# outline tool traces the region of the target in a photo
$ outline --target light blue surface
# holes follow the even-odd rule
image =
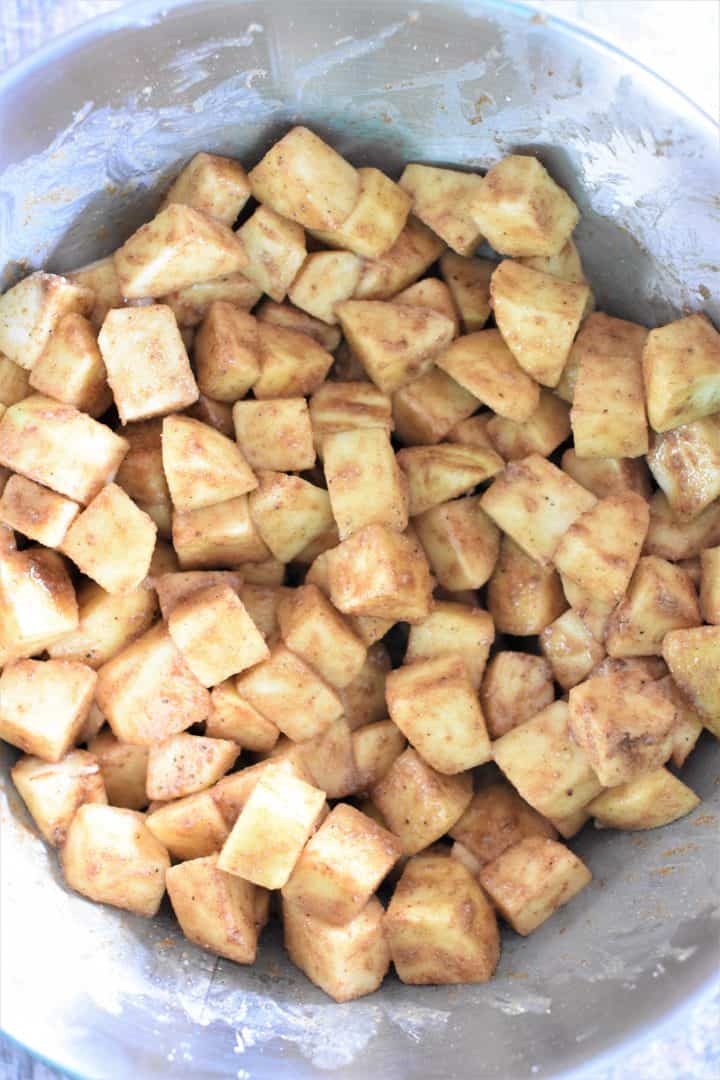
[[[720,991],[699,999],[671,1016],[656,1037],[626,1048],[621,1061],[599,1061],[584,1071],[585,1080],[623,1080],[628,1077],[650,1078],[656,1080],[707,1080],[720,1077]],[[0,0],[0,71],[52,37],[93,15],[105,13],[123,5],[116,0]],[[8,1041],[0,1039],[0,1078],[10,1080],[47,1080],[62,1075]],[[632,41],[625,39],[627,52],[633,53]],[[575,3],[568,2],[568,14],[574,14]],[[627,0],[629,7],[635,0]]]

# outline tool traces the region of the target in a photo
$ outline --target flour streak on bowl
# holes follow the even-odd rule
[[[716,129],[679,95],[613,51],[553,21],[535,22],[527,11],[495,3],[419,3],[410,12],[399,0],[341,7],[323,0],[308,0],[301,9],[278,0],[213,0],[162,5],[149,0],[81,30],[0,81],[6,136],[0,149],[0,247],[5,284],[37,265],[65,271],[109,252],[155,210],[160,187],[194,151],[207,148],[254,162],[279,133],[298,119],[319,131],[353,161],[396,170],[408,159],[481,167],[512,150],[536,152],[584,210],[577,241],[601,308],[652,325],[690,308],[720,317],[717,245],[720,179]],[[30,831],[3,767],[2,838],[2,1023],[12,1036],[82,1076],[173,1075],[306,1078],[338,1068],[344,1079],[414,1080],[479,1073],[485,1078],[555,1075],[622,1044],[710,983],[717,939],[718,749],[707,736],[691,756],[686,780],[705,800],[691,817],[658,832],[639,836],[585,831],[576,847],[594,872],[594,884],[528,941],[508,936],[497,980],[484,987],[407,988],[388,978],[380,994],[338,1007],[289,967],[277,937],[264,938],[256,968],[243,970],[188,946],[169,917],[148,923],[64,892],[55,861]]]

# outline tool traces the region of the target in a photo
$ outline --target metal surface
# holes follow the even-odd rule
[[[0,82],[0,249],[6,281],[34,265],[63,270],[107,252],[156,205],[158,187],[190,153],[201,148],[234,153],[250,163],[286,125],[299,119],[325,134],[355,162],[396,169],[407,159],[483,166],[511,149],[536,150],[584,209],[578,240],[601,307],[652,324],[690,307],[719,316],[720,182],[717,129],[680,95],[603,44],[554,22],[536,21],[523,9],[488,3],[349,4],[217,1],[203,4],[146,4],[118,12],[54,44]],[[575,846],[594,871],[594,884],[528,941],[507,935],[498,977],[485,987],[407,988],[389,978],[379,994],[352,1004],[336,1006],[289,966],[275,937],[263,941],[258,967],[245,971],[184,944],[169,917],[149,923],[85,901],[64,891],[54,857],[30,829],[3,769],[0,923],[3,1026],[11,1036],[73,1072],[89,1077],[160,1076],[314,1077],[334,1067],[351,1080],[373,1074],[392,1080],[473,1075],[494,1078],[557,1076],[645,1034],[649,1026],[710,986],[718,961],[718,746],[705,735],[684,773],[705,802],[688,820],[642,835],[584,832]]]

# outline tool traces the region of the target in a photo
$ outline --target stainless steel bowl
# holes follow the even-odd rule
[[[661,80],[601,42],[567,25],[506,3],[353,0],[342,6],[322,0],[210,0],[204,3],[151,0],[95,21],[51,45],[0,80],[0,268],[7,284],[29,266],[64,270],[105,254],[154,210],[159,187],[194,150],[211,149],[253,161],[287,124],[301,120],[326,136],[355,162],[397,170],[408,159],[480,167],[515,149],[536,151],[584,210],[577,238],[601,308],[652,325],[692,308],[720,316],[718,130],[709,119]],[[168,917],[150,922],[91,904],[63,889],[55,858],[33,832],[8,780],[6,751],[2,779],[1,1016],[6,1033],[71,1072],[94,1078],[175,1076],[312,1077],[336,1068],[348,1080],[376,1075],[388,1080],[475,1075],[492,1078],[557,1076],[629,1045],[687,1001],[710,990],[717,964],[718,748],[707,735],[691,757],[686,776],[705,801],[695,814],[669,828],[638,835],[584,832],[576,846],[595,874],[594,884],[528,941],[507,936],[498,977],[485,987],[411,988],[389,978],[379,994],[349,1005],[336,1006],[286,963],[277,936],[267,935],[256,967],[247,971],[186,945]]]

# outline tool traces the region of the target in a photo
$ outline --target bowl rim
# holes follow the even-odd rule
[[[179,9],[205,6],[213,0],[131,0],[112,11],[98,14],[57,35],[10,66],[0,77],[0,100],[16,84],[70,51],[75,51],[109,32],[130,28],[141,28],[151,16],[153,23],[161,21],[166,15]],[[415,0],[419,3],[442,2],[449,7],[463,8],[467,14],[481,14],[489,9],[541,22],[572,38],[590,43],[597,49],[630,65],[650,81],[660,85],[672,97],[679,99],[699,126],[720,139],[720,123],[683,91],[643,62],[625,51],[612,37],[601,36],[577,19],[540,10],[517,0]],[[720,972],[716,972],[683,1000],[640,1026],[621,1041],[608,1046],[586,1063],[570,1067],[554,1074],[551,1080],[593,1080],[653,1037],[668,1037],[670,1029],[708,1003],[720,988]],[[91,1079],[56,1061],[5,1031],[0,1021],[0,1034],[9,1044],[22,1050],[49,1068],[60,1070],[71,1080]],[[382,4],[382,0],[370,0],[370,3]],[[330,5],[335,0],[319,0]]]
[[[170,12],[184,7],[203,6],[211,0],[143,0],[131,0],[112,11],[98,14],[57,35],[10,66],[0,77],[0,97],[15,83],[69,50],[83,45],[108,31],[142,25],[141,19],[154,15],[153,21],[159,21]],[[715,119],[681,89],[640,60],[624,50],[611,34],[607,37],[601,36],[577,19],[543,11],[519,0],[439,0],[449,7],[464,8],[468,14],[490,8],[524,17],[530,21],[540,19],[543,25],[552,26],[567,34],[590,42],[603,51],[626,62],[679,98],[690,108],[696,119],[707,125],[716,134],[720,134],[720,119]],[[418,0],[420,4],[438,0]],[[319,0],[331,4],[335,0]]]

